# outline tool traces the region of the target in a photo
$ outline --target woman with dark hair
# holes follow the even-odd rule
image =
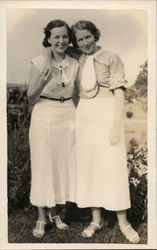
[[[79,48],[83,54],[80,59],[79,90],[80,101],[77,107],[76,116],[76,142],[77,176],[77,187],[76,202],[79,208],[92,207],[92,221],[88,227],[82,232],[82,236],[89,238],[98,230],[102,229],[103,223],[100,207],[102,207],[108,210],[116,211],[119,225],[121,231],[128,240],[133,243],[137,243],[140,239],[138,234],[132,227],[127,220],[126,211],[130,206],[129,181],[128,183],[127,163],[124,132],[123,125],[124,91],[126,87],[125,75],[124,70],[124,66],[120,58],[115,54],[99,47],[96,43],[99,39],[100,33],[96,26],[91,22],[82,20],[72,26],[72,42],[75,48]]]
[[[42,46],[51,48],[51,54],[50,61],[52,69],[48,70],[42,55],[32,59],[31,63],[32,63],[29,82],[28,93],[28,97],[31,103],[35,103],[31,117],[31,122],[29,134],[31,157],[31,171],[32,175],[31,180],[31,185],[30,200],[33,205],[38,207],[38,219],[35,227],[33,231],[33,236],[40,238],[45,234],[45,230],[47,210],[50,221],[55,223],[56,227],[62,230],[69,228],[65,223],[63,223],[55,208],[57,204],[63,204],[67,201],[75,202],[75,159],[74,136],[74,126],[75,108],[72,100],[78,68],[78,62],[74,59],[65,54],[71,40],[70,29],[68,25],[64,21],[58,20],[54,20],[49,22],[44,30],[45,36]]]

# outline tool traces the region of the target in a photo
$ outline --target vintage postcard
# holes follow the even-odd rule
[[[0,1],[0,8],[0,111],[0,171],[1,203],[0,216],[1,226],[0,249],[157,249],[157,222],[156,136],[156,1],[136,1],[132,0],[120,1],[54,1]]]

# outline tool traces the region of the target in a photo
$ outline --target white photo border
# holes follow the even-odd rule
[[[0,163],[0,205],[1,203],[0,216],[1,225],[0,229],[1,233],[0,242],[0,249],[156,249],[157,247],[156,237],[157,233],[156,223],[157,219],[157,191],[156,168],[156,83],[157,85],[156,78],[156,27],[156,0],[144,1],[145,0],[137,1],[111,1],[107,0],[97,1],[55,1],[0,1],[0,22],[1,26],[0,33],[0,97]],[[148,14],[148,83],[148,157],[148,169],[149,167],[148,176],[148,242],[146,245],[140,244],[136,245],[126,244],[47,244],[16,244],[8,243],[8,236],[7,193],[7,125],[6,116],[7,118],[6,109],[6,86],[7,78],[6,74],[7,70],[7,57],[6,14],[7,8],[46,9],[61,9],[115,9],[139,9],[146,10]]]

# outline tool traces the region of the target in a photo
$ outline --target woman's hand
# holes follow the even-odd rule
[[[112,126],[110,133],[110,139],[109,137],[110,141],[110,144],[113,145],[118,144],[120,140],[121,125],[121,120],[114,120]]]
[[[30,102],[30,103],[34,103],[40,96],[40,95],[44,88],[48,83],[51,79],[52,78],[52,74],[51,71],[45,68],[42,73],[39,72],[37,68],[33,65],[32,65],[30,73],[28,89],[27,94],[28,98]]]
[[[47,85],[48,83],[52,78],[52,69],[48,69],[47,67],[45,68],[44,69],[42,73],[41,72],[40,79],[42,84]]]
[[[83,53],[79,59],[79,63],[81,66],[85,64],[86,58],[86,57]]]

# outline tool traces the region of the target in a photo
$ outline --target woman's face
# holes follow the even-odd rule
[[[51,29],[51,35],[49,39],[49,41],[52,47],[52,49],[54,53],[63,54],[65,52],[69,45],[69,37],[67,28],[64,26],[60,27],[58,27]]]
[[[80,50],[85,54],[90,55],[95,53],[96,51],[96,44],[94,35],[88,30],[85,29],[83,30],[76,29],[76,34],[75,32],[76,40],[77,44]]]

